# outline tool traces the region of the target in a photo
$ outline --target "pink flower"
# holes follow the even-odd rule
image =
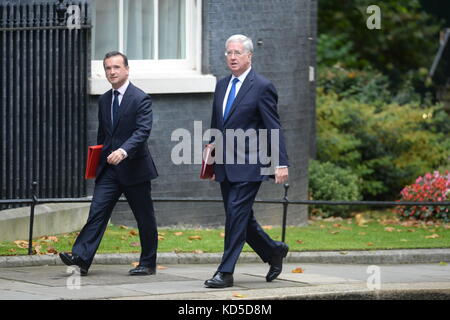
[[[421,176],[416,179],[414,184],[405,187],[400,191],[401,201],[435,201],[440,202],[445,201],[449,198],[450,192],[450,174],[448,170],[442,175],[437,171],[433,171],[433,174],[427,173],[423,176]],[[414,216],[419,219],[427,219],[437,217],[437,216],[444,217],[448,215],[449,209],[447,208],[420,206],[422,207],[397,207],[395,211],[402,216]]]

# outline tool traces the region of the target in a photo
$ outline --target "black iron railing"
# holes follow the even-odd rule
[[[89,68],[90,32],[91,25],[88,13],[88,0],[63,1],[45,0],[8,0],[0,2],[0,195],[5,198],[31,198],[29,185],[36,179],[40,182],[39,194],[54,197],[81,197],[86,195],[86,184],[84,178],[84,160],[86,156],[88,88],[87,76]],[[76,8],[77,24],[70,24],[73,13],[69,6]],[[7,208],[0,205],[0,210]]]
[[[265,204],[280,204],[283,206],[282,227],[282,241],[285,242],[286,228],[286,224],[289,205],[332,205],[369,206],[437,206],[450,207],[450,202],[424,202],[402,201],[333,201],[311,200],[289,200],[288,197],[289,184],[284,184],[284,195],[282,199],[256,199],[254,203]],[[37,182],[33,182],[31,188],[32,199],[10,199],[0,200],[0,206],[17,204],[24,205],[30,205],[30,218],[29,231],[28,254],[32,255],[32,243],[34,219],[34,210],[36,205],[54,203],[88,203],[93,200],[90,198],[38,198],[36,191],[37,186]],[[198,202],[223,202],[222,198],[201,198],[187,197],[183,198],[171,197],[153,197],[153,202],[189,202],[193,203]],[[118,202],[126,202],[126,198],[120,198]]]

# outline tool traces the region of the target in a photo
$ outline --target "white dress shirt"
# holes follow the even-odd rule
[[[232,76],[228,85],[227,89],[223,103],[223,114],[224,114],[228,98],[232,85],[233,80],[236,78],[240,79],[239,80],[236,84],[235,98],[237,96],[240,89],[244,81],[251,70],[251,67],[249,67],[249,69],[243,73],[243,74],[238,77]]]
[[[119,93],[118,97],[119,107],[120,107],[121,102],[125,93],[127,89],[129,84],[130,84],[129,80],[126,80],[126,81],[120,88],[116,89],[112,89],[113,91],[111,103],[111,121],[113,121],[113,107],[112,107],[115,96],[114,94],[114,90],[118,91]],[[123,154],[125,158],[128,156],[126,151],[122,148],[117,149],[120,150]]]

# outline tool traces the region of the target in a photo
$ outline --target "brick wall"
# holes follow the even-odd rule
[[[306,199],[308,182],[307,167],[309,156],[314,148],[314,109],[315,93],[314,83],[309,80],[309,66],[315,66],[316,0],[266,0],[224,1],[212,0],[203,2],[203,72],[213,74],[219,78],[228,75],[224,57],[224,43],[229,36],[236,33],[242,33],[252,38],[256,47],[252,63],[255,70],[273,81],[279,93],[279,111],[287,142],[287,146],[290,162],[289,199]],[[178,143],[170,140],[172,131],[178,128],[184,128],[193,132],[193,121],[203,121],[203,130],[208,129],[211,114],[212,94],[172,94],[168,95],[153,95],[154,124],[149,145],[160,175],[152,184],[152,193],[154,197],[220,197],[220,191],[217,183],[198,180],[200,165],[173,165],[170,158],[172,148]],[[222,204],[206,203],[181,204],[173,203],[155,203],[155,209],[158,225],[189,225],[216,226],[224,224],[224,212]],[[282,207],[270,205],[255,205],[255,215],[261,224],[281,225]],[[111,221],[117,224],[136,225],[127,203],[117,205]],[[88,142],[95,145],[96,133],[97,97],[92,97],[88,118],[93,119],[88,124]],[[275,185],[272,181],[264,183],[257,198],[280,198],[284,195],[282,186]],[[307,207],[290,206],[288,220],[288,224],[304,224],[307,219]],[[91,195],[93,185],[90,181],[88,188]]]

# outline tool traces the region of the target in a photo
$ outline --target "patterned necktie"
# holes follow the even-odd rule
[[[114,95],[113,106],[112,105],[113,111],[113,120],[112,122],[114,128],[117,123],[117,119],[119,106],[119,96],[120,92],[116,90],[113,91]]]
[[[231,105],[232,106],[235,99],[236,93],[236,85],[239,80],[238,78],[234,78],[232,84],[228,97],[226,105],[224,114],[223,118],[225,121],[231,109]]]

